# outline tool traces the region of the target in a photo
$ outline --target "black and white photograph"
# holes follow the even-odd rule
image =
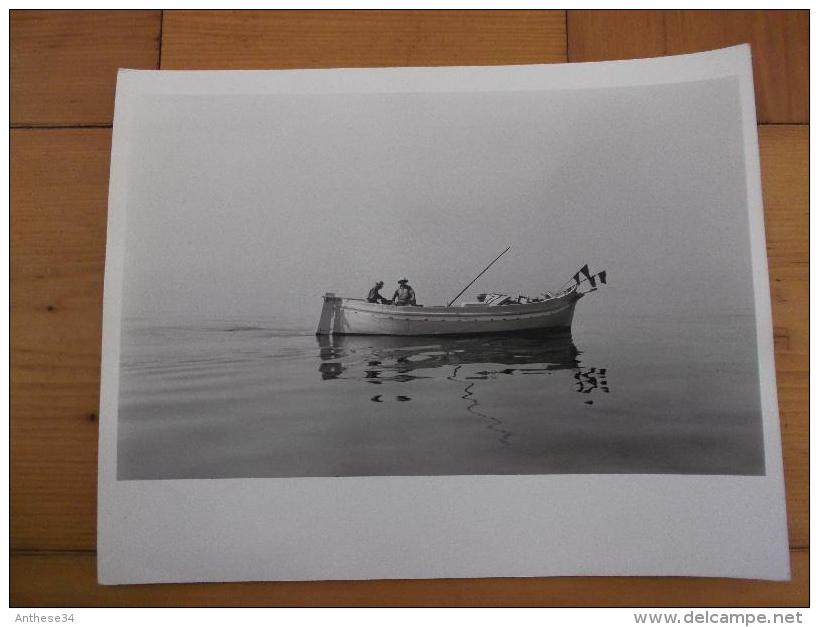
[[[526,93],[266,96],[147,97],[140,109],[134,151],[150,150],[152,158],[135,165],[129,193],[120,385],[118,478],[123,479],[404,475],[599,473],[764,474],[750,253],[740,122],[725,123],[738,98],[735,78],[684,84]]]
[[[111,202],[121,210],[109,225],[109,243],[122,248],[106,281],[107,317],[118,331],[108,370],[110,412],[103,432],[101,466],[123,490],[149,490],[151,484],[195,479],[203,491],[223,480],[498,479],[622,478],[632,486],[666,477],[776,481],[780,474],[771,349],[758,338],[770,318],[763,246],[753,114],[747,110],[750,63],[741,48],[715,54],[712,72],[708,55],[692,55],[688,80],[677,76],[687,59],[608,63],[617,81],[591,63],[557,69],[515,67],[279,72],[121,73],[115,124]],[[676,565],[665,574],[689,574]]]

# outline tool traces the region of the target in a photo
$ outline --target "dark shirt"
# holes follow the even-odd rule
[[[377,303],[386,304],[388,301],[380,294],[378,286],[374,286],[369,292],[367,298],[367,302],[373,303]]]

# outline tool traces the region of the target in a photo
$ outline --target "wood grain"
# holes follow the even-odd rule
[[[176,11],[165,11],[162,44],[162,69],[300,68],[514,64],[562,62],[566,60],[565,15],[562,11]]]
[[[105,245],[110,129],[35,130],[18,129],[11,132],[11,472],[12,548],[91,548],[95,547],[96,463],[102,292]]]
[[[809,253],[808,229],[809,217],[808,181],[809,129],[805,126],[764,126],[759,128],[767,245],[773,316],[778,390],[788,502],[790,546],[807,546],[809,539],[808,500],[808,431],[809,355],[808,351]]]
[[[579,606],[766,607],[802,607],[808,604],[808,551],[791,551],[792,579],[789,583],[705,578],[617,577],[598,578],[588,577],[468,579],[237,583],[223,584],[173,584],[110,586],[96,585],[94,555],[17,555],[12,557],[10,602],[12,606],[213,606],[526,606]]]
[[[752,47],[758,121],[765,123],[807,123],[809,119],[808,94],[808,14],[806,10],[786,11],[752,10],[664,11],[625,11],[571,10],[567,15],[568,61],[593,61],[657,56],[702,51],[749,42]]]
[[[11,12],[10,25],[11,123],[16,126],[39,125],[89,125],[112,124],[115,80],[118,68],[154,69],[158,67],[161,11],[47,11],[16,10]]]

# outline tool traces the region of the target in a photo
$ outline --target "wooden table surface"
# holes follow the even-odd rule
[[[808,599],[808,11],[348,11],[205,12],[163,11],[12,11],[11,18],[11,600],[12,606],[156,605],[549,605],[805,606]],[[97,421],[108,171],[116,68],[196,69],[556,63],[640,57],[705,50],[750,41],[753,49],[781,421],[786,477],[793,581],[785,583],[689,578],[569,578],[153,585],[102,587],[95,584]]]

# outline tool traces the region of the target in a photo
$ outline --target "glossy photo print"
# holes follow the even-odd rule
[[[645,61],[567,66],[265,72],[125,72],[120,75],[113,155],[106,312],[107,386],[102,472],[116,491],[149,491],[167,485],[260,486],[358,486],[369,500],[377,493],[364,485],[449,485],[453,482],[530,482],[520,498],[539,499],[531,481],[566,487],[568,479],[603,489],[603,480],[669,482],[683,490],[705,477],[722,481],[770,482],[775,500],[781,474],[753,105],[746,102],[750,76],[745,47],[718,53]],[[388,502],[369,501],[363,512],[384,512]]]

